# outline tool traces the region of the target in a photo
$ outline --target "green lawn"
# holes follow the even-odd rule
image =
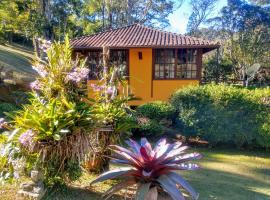
[[[270,200],[270,153],[253,152],[229,150],[201,149],[196,150],[203,153],[204,157],[200,162],[202,169],[197,171],[186,171],[181,174],[189,181],[200,194],[199,200]],[[49,192],[45,199],[63,199],[97,200],[101,200],[101,194],[108,188],[110,184],[103,184],[93,187],[89,187],[89,182],[94,178],[86,174],[78,181],[69,186],[69,188],[65,191],[60,192],[55,190]],[[14,186],[9,185],[4,187],[0,192],[1,200],[9,200],[14,199],[15,189],[14,191]],[[119,197],[115,197],[112,199],[124,199]]]
[[[4,69],[1,70],[6,71],[12,71],[15,80],[14,81],[18,83],[24,83],[24,81],[28,82],[33,80],[35,76],[35,73],[31,66],[31,64],[34,58],[34,53],[32,49],[22,46],[14,44],[10,45],[0,45],[0,70],[3,66]]]
[[[32,49],[24,47],[19,45],[14,44],[12,45],[0,45],[0,66],[4,66],[4,67],[22,72],[27,73],[32,73],[33,75],[33,71],[31,67],[31,63],[34,58],[34,54]]]

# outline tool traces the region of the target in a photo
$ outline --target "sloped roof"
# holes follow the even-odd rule
[[[147,27],[143,25],[137,24],[132,25],[99,33],[73,39],[71,42],[73,49],[83,49],[102,48],[103,46],[107,46],[111,48],[133,48],[137,47],[168,48],[186,48],[190,47],[195,48],[207,48],[204,50],[208,51],[219,47],[219,44],[217,43],[202,39],[178,34],[159,30],[152,28]]]

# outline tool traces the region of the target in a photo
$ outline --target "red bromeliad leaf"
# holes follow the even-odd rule
[[[149,191],[145,199],[146,200],[157,200],[158,196],[158,194],[157,187],[152,187]]]
[[[180,147],[169,152],[166,156],[166,158],[169,158],[177,156],[184,154],[185,154],[185,150],[186,150],[190,147],[186,146],[181,146],[183,147]]]
[[[104,181],[109,179],[113,179],[118,177],[126,175],[133,171],[135,171],[131,168],[125,168],[123,169],[124,168],[120,169],[113,170],[106,172],[101,175],[96,179],[89,184],[93,184],[95,183]]]
[[[148,154],[146,149],[143,147],[141,147],[140,152],[144,161],[150,161],[150,158]]]
[[[123,164],[132,165],[132,163],[126,160],[116,159],[112,159],[111,162],[114,163],[119,164]]]
[[[124,152],[121,152],[117,150],[114,150],[115,154],[116,152],[121,159],[122,157],[122,160],[126,160],[130,162],[132,165],[133,166],[137,168],[139,168],[143,167],[142,162],[141,162],[136,159],[135,159],[131,156]]]
[[[158,152],[160,148],[164,146],[164,144],[165,146],[167,142],[165,138],[163,138],[159,140],[154,148],[154,152]]]
[[[163,164],[167,163],[174,164],[179,164],[190,161],[200,159],[202,158],[202,155],[198,153],[189,153],[191,154],[186,154],[181,156],[175,157],[171,157],[167,158],[162,162],[160,163]]]
[[[177,189],[176,184],[172,181],[171,180],[168,176],[164,175],[160,176],[157,180],[160,184],[172,198],[174,200],[185,200],[184,196],[182,194],[178,188]]]
[[[151,145],[146,138],[142,138],[141,141],[141,146],[145,148],[147,151],[147,152],[149,156],[152,151],[152,146]]]
[[[126,141],[126,144],[138,155],[140,155],[140,150],[141,146],[135,141],[131,139],[130,139]]]
[[[115,150],[115,149],[119,151],[120,153],[123,152],[127,154],[133,158],[134,159],[139,160],[137,161],[142,161],[141,156],[136,154],[129,150],[125,148],[115,145],[110,145],[111,148],[114,152]]]
[[[149,191],[149,190],[151,183],[143,183],[139,185],[136,193],[135,200],[147,200],[145,199]]]
[[[198,199],[198,195],[199,196],[188,182],[185,180],[178,174],[174,172],[169,172],[167,176],[177,184],[184,188],[187,192],[189,192],[193,199],[196,199],[194,200]]]
[[[184,163],[180,164],[177,164],[173,166],[168,166],[169,168],[177,170],[195,170],[200,169],[199,165],[191,163],[186,164]]]

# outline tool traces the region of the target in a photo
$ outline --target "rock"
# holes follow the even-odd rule
[[[22,188],[17,192],[17,196],[16,198],[17,200],[21,199],[25,199],[26,196],[29,199],[40,200],[45,195],[46,191],[43,184],[42,179],[43,178],[42,173],[36,170],[32,170],[31,172],[31,176],[32,182],[30,182],[22,183],[20,188]]]
[[[35,186],[35,183],[31,182],[25,182],[27,183],[22,183],[20,186],[21,189],[25,191],[32,191],[34,186]]]
[[[31,173],[31,178],[33,182],[38,183],[42,178],[42,173],[40,173],[40,172],[36,170],[32,170]]]
[[[27,199],[25,198],[29,199],[38,200],[42,199],[43,195],[44,196],[46,192],[45,190],[41,191],[39,192],[41,193],[26,192],[28,191],[19,190],[17,194],[16,200],[23,199]]]

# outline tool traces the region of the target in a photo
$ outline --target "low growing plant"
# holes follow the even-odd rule
[[[198,153],[185,153],[187,146],[182,146],[182,142],[176,142],[172,144],[167,143],[165,138],[158,141],[153,149],[151,145],[145,138],[142,138],[140,144],[132,140],[126,141],[130,149],[128,149],[115,145],[110,146],[113,151],[116,155],[113,159],[112,162],[129,166],[128,168],[117,169],[109,171],[99,176],[92,184],[110,179],[118,179],[121,181],[111,188],[104,194],[107,198],[111,197],[114,193],[120,190],[136,184],[137,185],[136,200],[157,200],[158,196],[158,191],[164,191],[168,193],[173,200],[183,200],[185,199],[182,193],[179,189],[180,186],[189,193],[193,199],[198,199],[198,195],[190,185],[177,173],[174,171],[181,170],[194,170],[199,168],[197,164],[192,164],[188,162],[195,159],[200,159],[201,155]]]

